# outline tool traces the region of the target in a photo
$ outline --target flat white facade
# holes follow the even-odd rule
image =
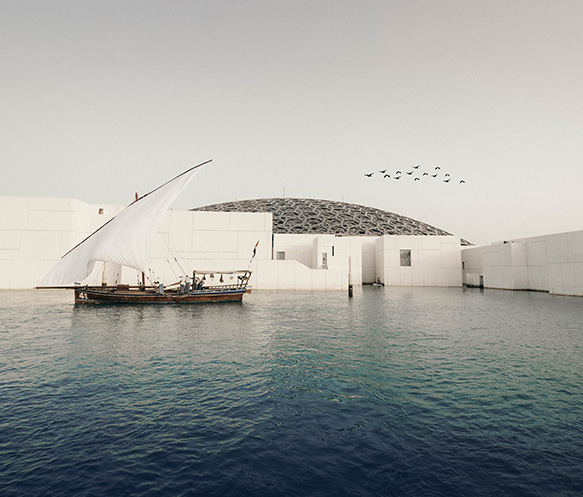
[[[120,210],[117,206],[105,205],[98,208],[75,199],[18,197],[0,197],[0,288],[31,288],[39,284],[42,279],[60,258],[64,254]]]
[[[448,286],[453,287],[462,286],[461,261],[461,249],[459,237],[451,236],[426,236],[401,235],[397,236],[383,236],[376,239],[375,244],[376,268],[381,274],[381,280],[390,286]],[[405,265],[409,261],[411,265]]]
[[[123,209],[122,206],[103,205],[95,206],[73,199],[0,197],[0,288],[32,288],[41,284],[43,278],[64,254]],[[255,242],[260,241],[254,261],[267,259],[271,242],[271,214],[209,213],[171,210],[165,214],[151,250],[147,277],[169,283],[177,281],[180,275],[197,268],[201,270],[230,270],[247,268]],[[141,275],[133,269],[123,268],[120,280],[107,282],[136,284]],[[83,283],[101,284],[103,264],[96,264],[94,271]]]
[[[571,232],[510,240],[486,246],[466,248],[462,249],[463,273],[464,284],[489,288],[516,290],[530,290],[543,291],[561,295],[583,296],[583,231]]]
[[[453,236],[354,236],[273,234],[271,213],[179,211],[170,210],[165,216],[151,250],[147,278],[168,284],[178,281],[182,274],[189,274],[193,269],[216,271],[217,278],[225,271],[250,268],[253,272],[250,284],[255,289],[282,290],[347,290],[350,275],[353,285],[372,283],[379,277],[386,285],[409,286],[462,286],[460,239]],[[15,197],[0,197],[0,289],[32,288],[40,285],[43,278],[64,254],[124,208],[117,205],[91,205],[75,199]],[[123,283],[138,284],[142,275],[135,270],[124,268],[119,276],[116,268],[107,267],[107,284]],[[98,263],[90,276],[81,283],[101,284],[103,280],[103,263]],[[402,266],[401,250],[410,251],[409,265]],[[251,260],[252,249],[259,240],[256,256]]]

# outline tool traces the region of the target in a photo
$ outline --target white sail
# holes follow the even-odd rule
[[[149,248],[164,214],[174,200],[178,196],[207,161],[188,170],[137,200],[67,253],[42,281],[43,286],[65,285],[84,280],[92,271],[96,261],[103,261],[115,263],[142,271],[146,269]]]

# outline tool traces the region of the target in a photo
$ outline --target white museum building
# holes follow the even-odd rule
[[[169,284],[176,281],[191,268],[203,271],[216,271],[217,279],[223,272],[250,268],[253,272],[250,284],[255,290],[347,290],[349,279],[354,286],[375,282],[379,278],[386,285],[462,287],[461,251],[463,240],[435,227],[389,212],[353,204],[322,200],[273,198],[230,202],[184,211],[170,210],[165,215],[151,249],[147,278]],[[0,289],[24,289],[36,287],[62,256],[123,209],[117,205],[90,205],[75,198],[0,197]],[[141,276],[136,270],[97,264],[92,274],[79,284],[137,284]],[[253,249],[257,243],[256,256],[252,257]]]
[[[176,281],[190,269],[216,272],[217,278],[224,272],[250,268],[253,272],[250,284],[255,290],[346,290],[350,281],[355,286],[373,283],[379,278],[387,286],[428,286],[459,287],[463,285],[506,290],[536,290],[553,294],[583,296],[583,231],[547,235],[503,241],[486,246],[475,247],[459,237],[424,223],[386,211],[349,203],[310,199],[272,198],[230,202],[202,207],[187,211],[170,210],[165,215],[151,249],[147,277],[168,284]],[[123,209],[120,205],[93,205],[71,198],[0,197],[0,289],[29,289],[37,286],[63,255]],[[132,269],[97,264],[92,274],[80,284],[137,284],[141,275]],[[256,255],[252,258],[253,249],[257,243]]]
[[[559,295],[583,296],[583,231],[570,232],[501,241],[487,246],[465,248],[462,252],[463,270],[463,280],[465,285],[496,289],[541,291]]]

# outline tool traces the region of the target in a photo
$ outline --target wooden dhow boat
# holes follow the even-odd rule
[[[138,198],[116,216],[107,222],[64,255],[43,280],[38,289],[57,288],[73,288],[75,295],[75,304],[186,304],[206,302],[240,302],[244,294],[250,292],[249,281],[252,273],[249,269],[234,271],[192,271],[192,276],[182,276],[180,281],[167,286],[157,281],[145,281],[149,249],[163,216],[174,200],[186,187],[195,175],[210,160],[191,168],[152,191]],[[83,285],[73,282],[82,281],[91,274],[97,261],[137,269],[142,275],[142,283],[134,286],[125,284],[107,285]],[[256,255],[256,243],[251,260]]]
[[[186,285],[176,283],[167,287],[161,285],[148,287],[140,285],[132,286],[123,284],[111,286],[74,286],[76,304],[90,303],[103,304],[129,304],[133,303],[146,304],[186,304],[202,302],[234,302],[241,301],[244,294],[251,291],[247,286],[251,271],[243,271],[223,272],[220,276],[231,275],[236,275],[237,279],[234,284],[205,285],[200,283],[191,289],[189,280]],[[194,282],[201,276],[209,276],[215,274],[208,272],[195,272],[193,276]]]

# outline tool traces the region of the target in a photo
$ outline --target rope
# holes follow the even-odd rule
[[[180,271],[184,276],[187,272],[181,263],[175,256],[180,253],[176,248],[171,242],[169,237],[167,237],[164,233],[160,232],[160,238],[165,242],[166,246],[170,252],[173,259],[176,263]],[[186,266],[186,260],[182,258],[182,263]],[[172,269],[176,278],[178,276],[174,270]],[[169,260],[166,261],[170,264]]]

